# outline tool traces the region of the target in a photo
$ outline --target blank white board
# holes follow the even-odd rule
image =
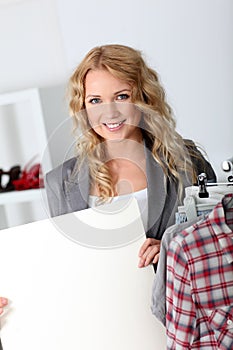
[[[78,243],[61,232],[56,223],[48,219],[0,231],[0,242],[1,252],[0,256],[1,278],[0,295],[10,298],[10,305],[1,317],[1,337],[4,350],[14,350],[18,349],[31,350],[110,350],[143,350],[165,349],[165,329],[153,316],[150,309],[151,291],[154,274],[152,267],[141,269],[137,268],[138,260],[138,251],[145,238],[143,232],[142,220],[136,219],[136,225],[132,222],[128,224],[129,230],[137,230],[137,239],[116,248],[100,249],[86,246]],[[138,207],[133,199],[126,209],[138,218]],[[93,225],[86,229],[95,232],[93,220],[98,220],[92,209],[88,209],[84,216],[89,215]],[[118,220],[125,220],[124,210],[112,215],[112,223],[117,214],[118,229],[114,230],[121,230]],[[73,214],[68,214],[58,218],[66,223],[74,218]],[[83,219],[76,220],[77,232],[79,229],[79,221],[83,231]],[[75,213],[76,219],[80,215]]]

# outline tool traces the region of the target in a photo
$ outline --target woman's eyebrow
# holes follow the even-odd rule
[[[86,97],[86,98],[93,97],[100,97],[100,95],[90,94],[87,96]]]
[[[131,92],[131,90],[127,88],[123,89],[114,93],[114,95],[116,95],[120,93],[124,92],[128,91],[126,92]]]

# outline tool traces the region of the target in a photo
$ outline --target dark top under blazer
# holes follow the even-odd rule
[[[80,170],[77,172],[78,158],[74,157],[66,161],[61,165],[46,174],[45,181],[45,185],[47,194],[49,209],[52,216],[56,216],[85,209],[88,208],[89,189],[90,185],[88,164],[84,162]],[[177,190],[177,185],[176,181],[165,177],[162,167],[155,161],[151,154],[149,141],[145,140],[146,148],[146,167],[148,202],[148,230],[145,236],[160,239],[167,228],[175,223],[175,215],[177,208],[181,203],[178,199]],[[194,143],[189,140],[184,140],[192,160],[193,166],[197,173],[205,172],[209,181],[216,182],[216,176],[211,166],[197,149]],[[183,175],[183,188],[192,185],[192,181]]]

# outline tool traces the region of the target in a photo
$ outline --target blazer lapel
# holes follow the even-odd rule
[[[70,175],[67,180],[64,181],[64,185],[65,195],[69,206],[72,212],[73,212],[81,210],[88,208],[89,186],[90,186],[89,173],[89,169],[87,163],[85,161],[79,170],[77,168],[77,161],[74,168],[74,169]]]
[[[163,170],[159,164],[155,160],[152,155],[151,151],[147,148],[145,148],[146,158],[146,166],[148,193],[148,234],[153,226],[153,232],[155,228],[155,223],[157,228],[159,228],[161,216],[162,212],[163,212],[166,200],[167,191],[166,190],[166,179]]]

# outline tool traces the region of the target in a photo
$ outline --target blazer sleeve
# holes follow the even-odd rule
[[[192,140],[186,140],[188,139],[184,140],[184,141],[187,148],[193,165],[193,169],[195,173],[195,174],[199,175],[201,173],[206,173],[207,178],[208,182],[212,182],[213,183],[217,182],[217,178],[214,170],[211,165],[206,159],[200,151]],[[196,182],[193,184],[197,184]]]

